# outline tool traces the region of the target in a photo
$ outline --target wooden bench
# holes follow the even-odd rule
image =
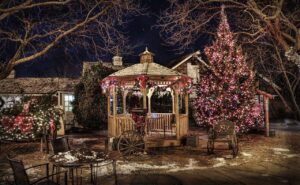
[[[223,120],[209,129],[208,134],[207,150],[208,154],[212,154],[214,151],[214,143],[217,142],[223,142],[228,143],[228,146],[231,151],[232,149],[232,154],[234,158],[238,153],[239,148],[238,145],[238,140],[236,134],[235,128],[235,124],[232,122],[227,120]]]

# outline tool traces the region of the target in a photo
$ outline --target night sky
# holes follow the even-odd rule
[[[139,62],[139,54],[144,51],[145,47],[147,46],[149,50],[155,54],[155,62],[161,64],[166,64],[172,60],[189,53],[203,48],[205,41],[201,39],[193,46],[182,54],[177,54],[172,47],[166,46],[164,42],[160,37],[158,28],[153,27],[156,23],[158,14],[169,6],[168,2],[165,0],[142,0],[142,5],[147,8],[148,15],[133,17],[131,22],[129,22],[127,28],[130,44],[137,44],[140,46],[134,49],[134,55],[128,56],[123,56],[123,62],[128,63],[135,63]],[[75,58],[71,58],[64,54],[64,44],[59,44],[56,48],[51,50],[48,54],[35,61],[16,66],[17,76],[22,77],[53,77],[57,76],[64,77],[78,77],[82,68],[82,61],[94,61],[86,57],[84,53],[80,54]],[[106,62],[110,62],[113,55],[109,54],[102,57],[102,60]]]

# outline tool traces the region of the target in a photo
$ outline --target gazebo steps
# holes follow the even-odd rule
[[[164,147],[176,146],[180,146],[180,140],[174,139],[166,139],[160,138],[162,139],[157,139],[153,140],[155,139],[145,141],[145,147],[148,148]]]

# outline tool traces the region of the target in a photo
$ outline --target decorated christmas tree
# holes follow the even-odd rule
[[[217,31],[217,35],[215,40],[211,46],[205,48],[205,53],[209,62],[209,68],[202,76],[197,88],[197,97],[193,103],[195,109],[194,113],[197,124],[202,124],[208,126],[217,124],[220,120],[230,120],[236,124],[236,131],[241,133],[262,124],[260,113],[261,111],[259,105],[255,104],[255,92],[254,73],[247,64],[242,52],[241,48],[237,46],[236,42],[228,24],[227,17],[224,12],[224,5],[221,12],[221,20]]]

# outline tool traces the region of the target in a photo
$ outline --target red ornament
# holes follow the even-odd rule
[[[141,75],[137,77],[137,79],[139,82],[140,87],[142,88],[146,88],[147,80],[148,82],[149,77],[148,77],[144,75]]]

